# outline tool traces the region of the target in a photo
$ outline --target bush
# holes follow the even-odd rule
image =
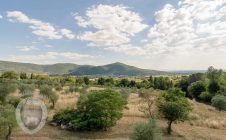
[[[212,98],[212,94],[211,94],[208,92],[202,92],[199,96],[200,99],[205,102],[210,103]]]
[[[8,103],[12,105],[16,108],[19,103],[20,103],[21,99],[19,97],[11,96],[8,98]]]
[[[88,94],[82,94],[79,99],[77,103],[77,110],[66,110],[59,112],[54,116],[54,120],[55,120],[61,124],[65,124],[69,126],[69,128],[73,129],[74,130],[107,130],[107,128],[111,127],[115,125],[116,125],[117,120],[121,118],[123,109],[125,108],[126,102],[119,93],[111,90],[103,90],[99,91],[94,91],[91,93],[87,95]]]
[[[4,83],[0,83],[0,103],[5,103],[7,97],[10,93],[15,91],[16,87],[15,84]]]
[[[212,105],[213,106],[217,109],[221,111],[224,110],[226,110],[226,100],[225,96],[221,95],[217,95],[213,97],[211,101]]]
[[[63,124],[64,125],[69,124],[70,121],[73,120],[73,119],[76,115],[76,111],[73,109],[63,109],[65,110],[61,110],[56,113],[53,117],[52,123],[53,122],[54,122],[59,125]]]
[[[134,126],[134,129],[132,134],[130,138],[132,140],[162,140],[162,135],[161,131],[158,127],[156,123],[156,120],[154,119],[150,119],[148,123],[139,123]]]
[[[199,97],[201,93],[206,91],[206,87],[204,82],[202,81],[198,81],[193,83],[188,87],[188,89],[189,95],[197,100],[201,100],[200,99]]]

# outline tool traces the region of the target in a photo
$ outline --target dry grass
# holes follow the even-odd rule
[[[98,139],[106,140],[108,139],[121,140],[128,139],[129,135],[131,134],[134,123],[142,121],[147,121],[143,113],[139,111],[139,106],[141,99],[137,94],[130,94],[128,101],[128,109],[123,111],[123,119],[119,120],[116,126],[109,131],[101,132],[72,132],[61,130],[56,127],[52,127],[47,124],[41,131],[33,135],[28,135],[23,132],[18,128],[13,133],[13,140],[41,140],[65,140]],[[226,140],[226,113],[217,111],[213,107],[200,103],[194,101],[190,101],[193,105],[193,110],[190,116],[190,120],[182,123],[173,124],[173,134],[170,136],[166,134],[167,122],[162,119],[158,119],[158,123],[162,130],[164,134],[164,139],[167,140]],[[49,111],[49,119],[54,114],[56,110],[69,107],[75,108],[79,95],[78,93],[68,94],[63,94],[57,93],[59,96],[59,100],[57,101],[55,110]],[[38,93],[40,91],[36,90],[34,97],[41,98]],[[101,88],[92,88],[87,90],[99,89]]]

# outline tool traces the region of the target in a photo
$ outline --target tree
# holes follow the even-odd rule
[[[213,106],[220,111],[225,110],[226,110],[226,100],[225,96],[221,95],[217,95],[213,97],[211,101],[212,105]]]
[[[193,74],[188,77],[188,81],[189,85],[193,83],[198,81],[202,81],[204,76],[204,74],[202,73],[196,73],[194,74]]]
[[[155,77],[154,80],[154,88],[156,89],[165,90],[169,90],[167,89],[172,88],[173,85],[171,79],[170,81],[169,77],[165,77],[159,76],[161,77]]]
[[[128,87],[130,83],[130,81],[128,79],[124,78],[120,80],[119,85],[119,86],[124,87]]]
[[[137,83],[136,85],[136,81],[132,80],[131,80],[129,84],[129,87],[136,87]]]
[[[223,70],[219,69],[219,70],[214,68],[213,66],[210,66],[208,69],[206,74],[208,79],[210,79],[212,81],[216,81],[222,76],[223,72]]]
[[[172,128],[172,123],[176,121],[182,121],[188,118],[188,115],[192,108],[190,104],[186,98],[185,97],[185,93],[181,91],[182,90],[175,88],[177,89],[171,89],[163,95],[164,100],[161,104],[160,102],[159,109],[160,113],[164,116],[164,118],[168,120],[168,125],[167,130],[168,134],[171,134]]]
[[[20,79],[27,79],[28,78],[26,73],[25,72],[21,72],[20,75]]]
[[[111,127],[115,125],[116,125],[117,120],[119,120],[122,116],[122,112],[125,107],[127,103],[126,101],[119,93],[109,89],[105,89],[107,90],[93,91],[89,94],[82,94],[79,98],[79,99],[77,103],[77,109],[66,114],[62,113],[57,113],[57,116],[52,118],[57,118],[56,122],[61,122],[57,124],[61,125],[63,121],[67,125],[73,130],[106,130]],[[67,111],[60,111],[63,112],[69,112]]]
[[[114,84],[114,79],[112,78],[107,78],[105,81],[105,82],[107,86],[113,86]]]
[[[13,71],[7,71],[5,72],[0,76],[4,79],[12,79],[10,80],[14,79],[18,79],[18,75]]]
[[[22,97],[26,97],[24,98],[32,96],[33,93],[35,89],[35,86],[31,84],[25,84],[21,83],[19,86],[20,93],[24,96]]]
[[[156,120],[154,118],[150,118],[148,123],[139,123],[135,124],[133,132],[130,138],[132,140],[162,140],[162,134],[160,129],[157,125]]]
[[[219,81],[211,80],[208,86],[208,91],[213,95],[214,95],[220,90],[220,86],[218,82]]]
[[[155,110],[156,106],[156,101],[158,97],[158,93],[156,93],[153,89],[149,90],[145,89],[146,90],[143,90],[141,94],[140,94],[142,98],[141,97],[141,101],[139,107],[139,111],[143,112],[145,115],[145,116],[149,118],[149,117],[153,118],[156,117],[156,108]]]
[[[153,87],[154,85],[154,79],[152,75],[151,75],[148,80],[149,82],[150,87]]]
[[[52,87],[51,87],[47,85],[42,85],[40,88],[40,94],[48,99],[49,99],[49,100],[52,104],[52,108],[56,107],[55,106],[55,104],[58,99],[58,95],[54,92],[53,93]]]
[[[16,90],[16,85],[15,84],[5,83],[0,83],[0,104],[3,103],[3,105],[6,101],[6,99],[8,95]]]
[[[85,84],[88,85],[89,85],[90,82],[88,77],[84,77],[83,79]]]
[[[183,118],[184,114],[183,111],[184,113],[183,107],[178,104],[174,102],[165,102],[161,107],[160,112],[161,110],[161,112],[164,116],[164,118],[168,120],[168,126],[167,130],[168,134],[171,134],[172,129],[171,126],[174,121],[178,120]]]
[[[0,135],[1,133],[5,138],[6,140],[10,140],[11,135],[12,131],[12,130],[16,125],[15,110],[15,108],[11,105],[4,105],[6,106],[0,105],[0,133],[1,131]]]
[[[180,81],[179,82],[178,87],[182,89],[181,90],[187,93],[188,85],[189,87],[188,77],[186,76],[182,76]]]
[[[108,90],[94,91],[86,96],[88,97],[80,97],[80,101],[78,101],[78,111],[80,115],[79,114],[80,117],[76,120],[74,124],[74,128],[79,129],[100,129],[107,130],[107,128],[111,127],[115,125],[116,125],[117,120],[121,118],[122,116],[122,110],[124,109],[127,102],[125,101],[119,93],[112,90],[106,89]],[[86,124],[82,126],[81,127],[82,124]]]
[[[200,97],[199,97],[201,93],[206,91],[206,87],[205,83],[201,81],[197,81],[197,82],[192,83],[188,88],[189,95],[197,100],[200,100]]]
[[[105,85],[105,79],[101,77],[102,78],[98,78],[97,84],[99,85],[103,85],[101,86]]]

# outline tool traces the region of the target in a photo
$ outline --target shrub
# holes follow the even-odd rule
[[[204,82],[202,81],[199,81],[192,83],[188,88],[189,95],[197,100],[200,100],[199,96],[201,93],[206,91],[206,87]]]
[[[72,119],[73,121],[73,119],[76,115],[76,111],[73,109],[63,109],[65,110],[61,110],[56,113],[53,117],[53,120],[51,120],[59,125],[63,124],[64,125],[68,124]]]
[[[221,111],[224,110],[226,110],[226,100],[225,96],[221,95],[217,95],[213,97],[211,101],[212,105],[213,106],[217,109]]]
[[[148,123],[137,123],[134,127],[133,133],[132,134],[130,138],[132,140],[162,140],[162,135],[161,131],[158,127],[156,123],[156,120],[154,119],[150,119]]]
[[[61,124],[65,124],[69,126],[69,128],[70,128],[74,130],[107,130],[107,128],[111,127],[115,125],[116,125],[117,120],[121,118],[122,116],[122,110],[125,108],[126,102],[119,93],[112,90],[103,90],[99,91],[93,91],[92,93],[88,94],[82,94],[79,99],[77,103],[77,110],[66,110],[59,112],[54,116],[54,120],[55,120]]]
[[[16,108],[19,103],[20,103],[21,99],[19,97],[11,96],[8,98],[8,103],[12,105]]]
[[[6,99],[9,94],[15,90],[15,88],[13,84],[5,83],[0,83],[0,103],[3,102],[1,103],[5,103]]]
[[[218,82],[216,81],[211,81],[208,86],[208,91],[212,94],[214,95],[220,90],[220,86]]]
[[[199,96],[200,99],[205,102],[210,103],[212,98],[212,94],[211,94],[208,92],[202,92]]]

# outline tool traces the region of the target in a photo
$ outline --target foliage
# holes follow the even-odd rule
[[[206,86],[204,82],[202,81],[198,81],[193,83],[188,87],[188,89],[189,95],[197,100],[200,100],[200,97],[199,97],[201,93],[206,91]]]
[[[7,100],[8,103],[12,105],[16,108],[19,103],[20,103],[21,99],[18,97],[13,96],[9,96]]]
[[[105,79],[101,77],[102,78],[98,78],[97,83],[99,85],[103,85],[101,86],[105,85]]]
[[[158,93],[152,89],[146,90],[148,89],[146,89],[142,91],[142,94],[140,94],[142,98],[139,106],[139,111],[143,112],[144,113],[146,117],[150,117],[152,118],[156,117],[156,102],[158,98]]]
[[[210,82],[208,86],[208,91],[213,95],[214,95],[220,90],[220,86],[218,82],[213,80],[211,81]]]
[[[76,115],[76,111],[73,109],[63,109],[65,110],[61,110],[56,113],[53,117],[52,123],[53,122],[54,122],[58,124],[59,125],[63,124],[64,125],[68,124],[72,119],[73,121],[73,117],[74,119]]]
[[[148,123],[139,123],[135,124],[133,132],[130,138],[132,140],[162,140],[162,134],[160,128],[158,127],[155,119],[151,118]]]
[[[199,96],[199,98],[203,101],[207,103],[211,102],[212,96],[213,95],[208,92],[202,92]]]
[[[26,73],[25,72],[21,72],[20,75],[20,79],[28,79],[28,77]]]
[[[202,81],[204,78],[204,74],[202,73],[196,73],[194,74],[193,74],[188,77],[188,81],[189,85],[193,83],[198,81]]]
[[[182,121],[188,118],[188,115],[189,113],[192,109],[191,105],[185,97],[185,93],[180,90],[176,88],[177,89],[171,89],[166,93],[163,95],[164,99],[164,101],[159,105],[159,109],[160,113],[164,116],[164,118],[168,120],[168,126],[167,130],[168,134],[171,134],[171,126],[174,121]]]
[[[121,118],[122,116],[122,111],[125,107],[126,106],[126,102],[119,93],[112,90],[106,89],[108,90],[93,91],[92,93],[88,94],[82,94],[79,99],[77,103],[77,110],[65,110],[57,113],[53,118],[58,122],[62,124],[62,123],[66,123],[71,129],[76,130],[107,130],[107,128],[111,127],[115,125],[116,125],[117,120]]]
[[[186,76],[182,76],[180,81],[179,82],[178,87],[181,88],[182,91],[187,93],[188,85],[189,87],[188,77]]]
[[[32,84],[26,84],[21,83],[21,85],[20,83],[18,89],[19,89],[21,94],[22,94],[24,98],[32,96],[35,89],[35,86]]]
[[[171,88],[172,88],[173,85],[171,79],[170,81],[169,77],[165,77],[161,76],[159,77],[155,77],[154,80],[154,88],[157,89],[163,90],[167,90]]]
[[[121,87],[129,87],[130,81],[128,79],[124,78],[120,80],[119,85]]]
[[[220,78],[223,73],[223,70],[219,69],[219,70],[214,68],[213,66],[209,67],[206,74],[208,79],[209,78],[211,81],[216,81]]]
[[[0,105],[0,135],[4,136],[6,140],[10,140],[11,135],[12,131],[12,130],[16,125],[15,110],[15,108],[11,105],[4,105],[6,106]]]
[[[47,85],[42,85],[40,88],[40,94],[48,99],[49,99],[49,100],[52,104],[53,109],[55,106],[55,104],[58,99],[58,95],[54,92],[53,93],[52,87],[51,87]]]
[[[0,83],[0,103],[5,103],[6,99],[6,98],[8,95],[16,90],[16,88],[15,84],[4,83]]]
[[[211,101],[212,105],[213,106],[217,109],[221,111],[224,110],[226,110],[226,100],[225,96],[221,95],[217,95],[213,97]]]
[[[5,72],[0,76],[4,79],[18,79],[18,74],[17,74],[13,71],[7,71]]]
[[[88,85],[90,84],[90,81],[88,77],[84,77],[83,79],[85,84]]]

